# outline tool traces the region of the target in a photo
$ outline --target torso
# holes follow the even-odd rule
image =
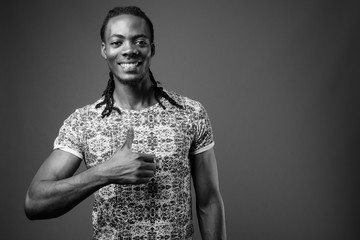
[[[94,239],[143,239],[140,237],[148,237],[145,239],[190,239],[193,232],[191,198],[191,169],[189,155],[193,148],[200,148],[194,145],[194,136],[197,129],[195,124],[197,115],[195,114],[199,106],[197,102],[184,98],[179,95],[172,95],[176,100],[186,105],[185,109],[180,109],[170,104],[165,100],[161,100],[166,109],[157,104],[140,111],[121,109],[121,116],[114,110],[109,117],[101,118],[101,109],[94,109],[96,103],[80,109],[82,121],[81,132],[82,152],[86,166],[90,168],[110,158],[114,153],[125,141],[127,130],[131,125],[134,129],[134,138],[132,149],[135,152],[151,154],[155,156],[156,169],[155,175],[148,183],[139,185],[122,185],[112,184],[99,189],[95,194],[95,200],[93,210]],[[208,143],[212,142],[212,136],[209,136]]]

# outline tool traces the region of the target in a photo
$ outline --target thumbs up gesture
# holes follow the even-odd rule
[[[122,147],[119,148],[115,153],[109,160],[102,163],[101,170],[102,174],[106,177],[108,183],[125,184],[139,184],[148,182],[150,178],[154,176],[154,174],[156,167],[154,161],[154,157],[148,154],[138,153],[132,151],[132,145],[134,137],[134,132],[133,128],[129,128],[127,134],[126,139]]]

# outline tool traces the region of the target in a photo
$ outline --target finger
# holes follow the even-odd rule
[[[139,177],[143,179],[144,178],[152,178],[154,175],[154,171],[148,170],[146,171],[141,171],[143,172],[139,173]]]
[[[153,171],[153,173],[156,169],[156,164],[154,163],[143,162],[141,167],[140,168],[140,169],[148,171]]]
[[[134,129],[131,127],[129,127],[127,131],[126,139],[122,147],[122,148],[126,148],[125,147],[129,149],[131,149],[134,138]]]
[[[145,162],[154,163],[154,155],[141,153],[137,153],[139,154],[139,158],[138,159],[143,161]]]

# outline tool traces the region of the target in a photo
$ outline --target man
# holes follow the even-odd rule
[[[155,53],[153,25],[147,16],[137,7],[119,7],[110,10],[104,21],[101,31],[101,53],[110,68],[110,79],[101,99],[92,104],[76,110],[64,123],[54,144],[54,150],[38,170],[27,192],[25,203],[25,212],[29,219],[53,218],[64,214],[90,195],[95,194],[93,213],[93,239],[192,239],[193,230],[191,208],[191,175],[195,186],[197,211],[202,238],[215,240],[226,239],[224,210],[219,188],[216,161],[213,149],[214,142],[209,119],[204,108],[197,102],[159,87],[150,70],[150,62]],[[82,160],[86,163],[87,170],[74,175]]]

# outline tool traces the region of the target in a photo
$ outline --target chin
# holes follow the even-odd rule
[[[118,78],[119,82],[125,85],[128,85],[133,86],[137,85],[142,82],[143,78],[144,77],[137,77],[133,78]]]

